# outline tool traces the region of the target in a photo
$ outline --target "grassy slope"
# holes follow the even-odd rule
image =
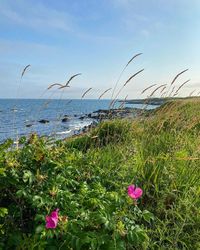
[[[88,135],[58,143],[55,147],[49,148],[46,143],[33,137],[30,143],[18,152],[10,152],[2,156],[6,176],[2,181],[4,190],[10,190],[18,195],[15,199],[10,194],[1,195],[4,205],[12,215],[14,210],[13,206],[17,206],[19,211],[26,210],[21,216],[25,219],[30,218],[28,222],[21,223],[20,219],[16,215],[15,224],[6,219],[5,225],[21,232],[28,232],[35,235],[35,230],[29,222],[34,221],[37,214],[43,214],[58,206],[63,214],[67,214],[69,218],[68,230],[77,237],[77,241],[71,236],[66,236],[69,245],[77,250],[80,242],[81,249],[97,248],[100,240],[107,242],[111,239],[110,245],[102,244],[101,249],[200,249],[200,218],[199,214],[200,176],[199,166],[200,150],[199,144],[200,138],[200,103],[199,99],[188,100],[174,101],[164,105],[147,118],[141,118],[132,122],[128,121],[112,121],[103,123]],[[126,193],[127,186],[133,183],[144,189],[144,195],[138,203],[139,212],[131,203]],[[139,233],[135,239],[128,231],[135,231],[127,223],[124,217],[141,226]],[[148,211],[154,215],[154,220],[148,219],[144,214]],[[31,170],[32,182],[25,174]],[[57,240],[57,247],[64,243],[61,238]],[[85,242],[86,235],[93,240]],[[25,242],[24,236],[19,236],[21,241]],[[40,242],[47,241],[44,235]],[[112,248],[114,242],[120,246]],[[79,218],[82,224],[78,224],[77,218]],[[12,238],[8,231],[4,233]],[[43,202],[37,201],[39,196]],[[29,237],[28,244],[32,241]],[[19,226],[15,228],[17,222]],[[98,237],[98,242],[94,239]]]

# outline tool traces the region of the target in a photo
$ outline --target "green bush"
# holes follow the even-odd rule
[[[200,211],[199,206],[200,188],[200,180],[199,161],[200,157],[199,138],[199,102],[173,102],[160,108],[147,117],[140,117],[132,122],[124,120],[105,121],[85,135],[51,144],[44,138],[38,138],[35,134],[28,140],[22,140],[20,149],[11,148],[12,142],[8,141],[0,146],[0,184],[1,188],[0,197],[1,204],[0,211],[0,249],[79,249],[83,250],[110,249],[122,249],[126,250],[141,249],[200,249]],[[45,216],[50,214],[55,208],[59,208],[59,221],[56,229],[45,229]],[[144,190],[142,198],[138,200],[136,205],[127,194],[127,187],[131,184],[135,184]]]
[[[102,149],[94,149],[84,153],[76,149],[72,148],[67,149],[65,143],[60,143],[60,146],[47,146],[45,140],[34,137],[34,140],[26,144],[19,150],[5,151],[1,159],[4,163],[3,167],[4,171],[1,177],[1,204],[3,208],[1,220],[1,240],[2,248],[9,249],[13,249],[17,247],[20,249],[30,249],[30,245],[34,249],[52,248],[59,249],[125,249],[133,246],[143,248],[148,245],[148,238],[145,227],[142,222],[150,223],[152,216],[148,211],[140,209],[140,201],[136,207],[127,194],[127,187],[133,177],[125,168],[130,168],[130,166],[117,166],[113,164],[114,157],[116,163],[120,161],[123,153],[116,149],[109,147]],[[67,215],[67,220],[59,221],[57,229],[45,229],[45,216],[56,208],[60,208],[59,214],[62,219]]]

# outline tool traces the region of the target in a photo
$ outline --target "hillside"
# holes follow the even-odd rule
[[[12,142],[8,141],[0,146],[0,176],[1,190],[0,197],[1,201],[0,216],[0,248],[5,249],[103,249],[107,250],[112,249],[169,249],[200,249],[200,198],[200,145],[200,98],[191,98],[183,100],[177,100],[166,103],[146,117],[141,116],[133,120],[117,120],[101,122],[96,129],[92,129],[90,133],[63,141],[58,141],[53,146],[44,138],[39,138],[34,134],[27,140],[21,141],[23,148],[8,150]],[[47,229],[47,216],[58,207],[59,215],[55,228]],[[137,198],[131,198],[126,191],[130,185],[135,185],[143,190],[142,196]]]

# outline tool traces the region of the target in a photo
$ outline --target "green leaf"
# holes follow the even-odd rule
[[[35,195],[34,197],[33,195],[32,201],[33,199],[33,204],[36,206],[41,207],[44,203],[43,199],[41,199],[43,198],[37,195]]]
[[[79,238],[77,238],[75,244],[77,250],[80,250],[81,248],[81,242]]]
[[[44,225],[40,225],[36,227],[35,232],[36,234],[40,234],[45,228]]]
[[[126,250],[126,246],[124,241],[120,240],[115,241],[113,240],[111,241],[106,245],[105,249],[108,250]]]
[[[31,171],[27,170],[25,170],[24,173],[23,177],[23,181],[26,183],[27,182],[29,182],[29,184],[32,184],[34,177]]]
[[[6,169],[4,168],[0,168],[0,175],[6,176],[5,175],[5,173]]]
[[[27,193],[23,190],[19,190],[16,192],[16,196],[19,198],[26,197],[27,195]]]
[[[154,220],[154,215],[150,212],[146,210],[144,210],[142,214],[144,220],[149,223],[152,221],[150,220]]]
[[[8,209],[6,208],[0,207],[0,217],[3,217],[8,214]]]

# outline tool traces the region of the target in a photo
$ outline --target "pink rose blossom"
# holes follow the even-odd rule
[[[57,209],[53,211],[50,215],[51,216],[46,216],[46,227],[47,229],[52,228],[56,228],[58,223],[58,213],[59,209]]]
[[[136,185],[130,185],[128,188],[128,193],[129,197],[130,197],[135,200],[136,200],[142,196],[143,192],[143,190],[141,188],[137,187],[134,186]]]

